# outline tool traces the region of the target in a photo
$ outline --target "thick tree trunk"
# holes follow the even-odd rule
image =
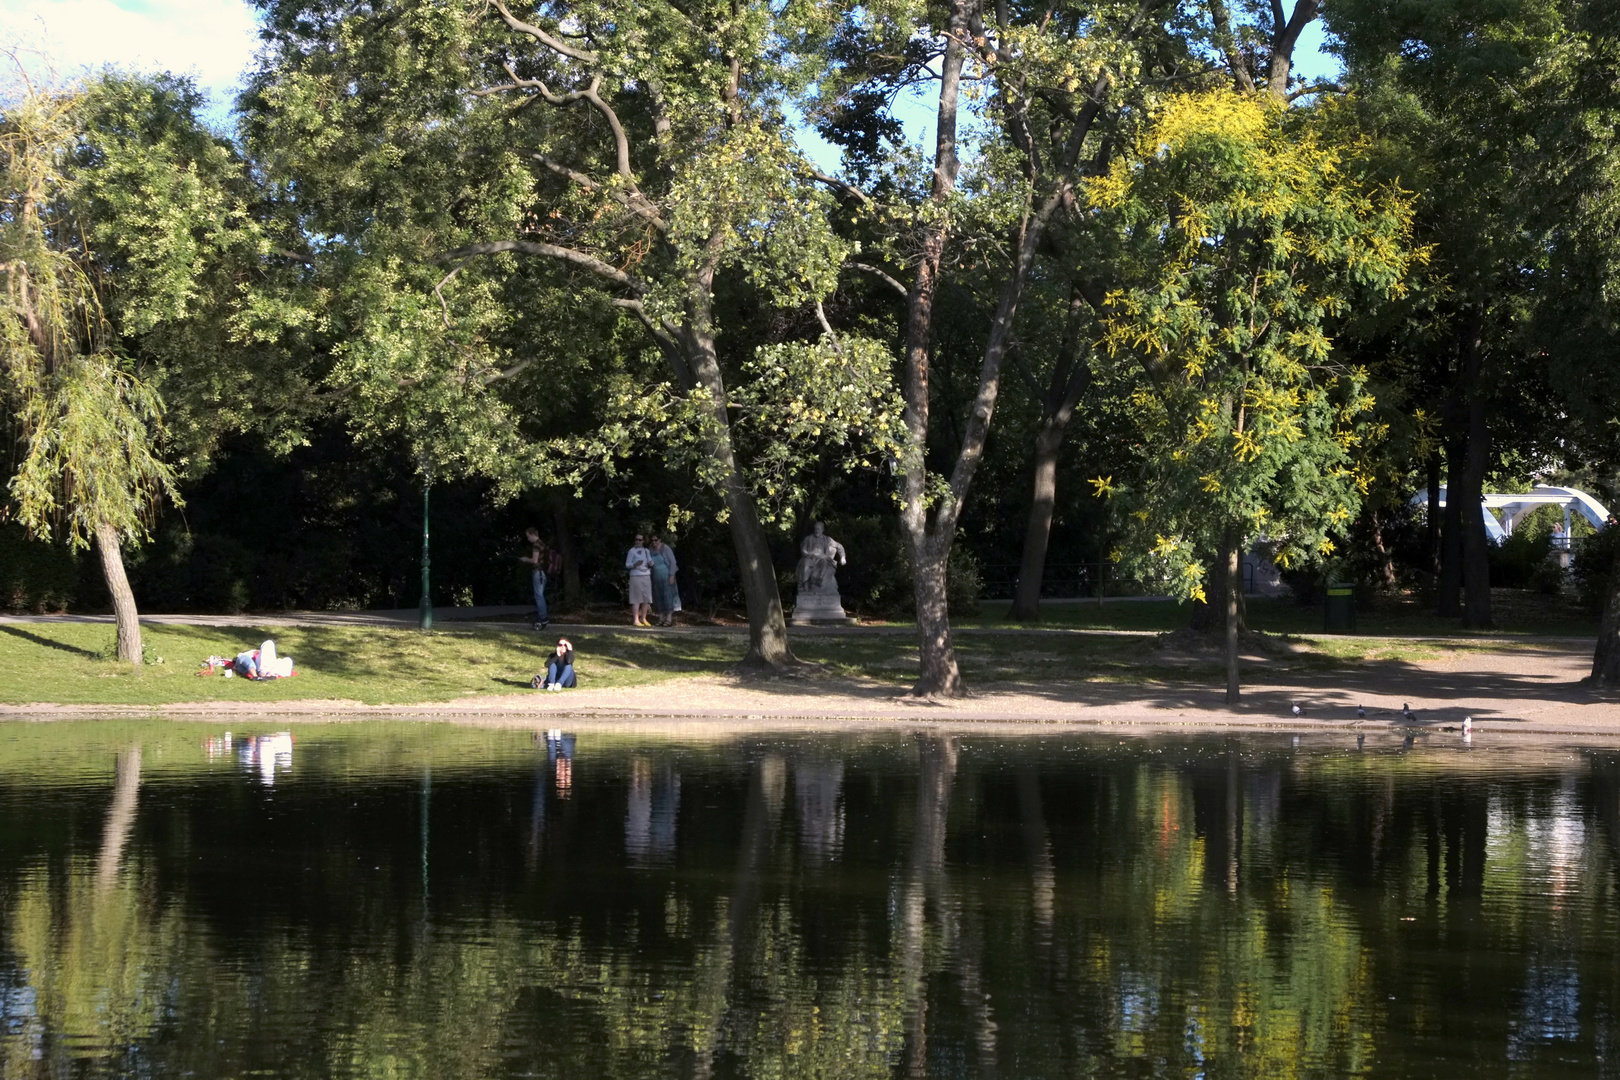
[[[929,538],[924,541],[924,550],[913,552],[913,566],[917,568],[914,591],[920,640],[920,674],[913,693],[930,696],[961,696],[966,690],[954,653],[947,605],[949,543],[940,544]]]
[[[1240,702],[1239,644],[1241,624],[1240,609],[1242,586],[1240,559],[1240,544],[1230,541],[1225,545],[1225,590],[1223,599],[1227,674],[1226,704],[1235,705]]]
[[[952,645],[948,618],[946,570],[956,519],[954,504],[937,506],[932,529],[929,522],[930,497],[926,456],[930,409],[930,370],[933,313],[946,237],[945,224],[936,222],[924,230],[915,279],[908,298],[905,395],[907,436],[903,469],[900,525],[911,557],[920,651],[920,673],[912,692],[921,696],[962,695],[964,687]],[[949,35],[943,58],[936,130],[935,168],[930,197],[939,203],[954,192],[959,163],[956,153],[957,100],[963,59],[962,43],[967,27],[967,0],[953,0]]]
[[[1057,462],[1066,432],[1079,400],[1091,381],[1090,365],[1082,360],[1079,339],[1085,300],[1080,282],[1072,287],[1063,338],[1054,361],[1051,380],[1044,397],[1042,425],[1034,446],[1032,497],[1015,597],[1009,619],[1037,622],[1040,618],[1040,597],[1054,511]]]
[[[1447,490],[1440,549],[1439,581],[1436,593],[1436,613],[1445,617],[1456,617],[1462,614],[1461,594],[1463,555],[1463,528],[1462,499],[1464,451],[1461,439],[1447,441]]]
[[[1594,653],[1592,670],[1590,678],[1592,682],[1611,687],[1620,686],[1620,551],[1617,551],[1609,572],[1609,578],[1599,635]]]
[[[1397,582],[1392,555],[1385,541],[1381,516],[1375,509],[1371,516],[1372,545],[1377,559],[1377,574],[1380,587],[1386,591],[1392,590]]]
[[[1462,570],[1464,601],[1464,627],[1489,630],[1493,625],[1489,578],[1489,542],[1484,523],[1485,510],[1482,504],[1484,479],[1489,465],[1489,433],[1486,398],[1481,384],[1482,346],[1478,317],[1469,320],[1463,341],[1463,386],[1467,395],[1463,478],[1464,490],[1457,493],[1462,525]]]
[[[144,659],[137,606],[124,569],[118,532],[112,525],[102,521],[96,528],[96,543],[105,580],[113,604],[116,626],[116,654],[119,661],[140,665]]]
[[[720,493],[725,504],[749,620],[750,644],[742,663],[744,667],[779,670],[798,664],[788,642],[785,617],[772,556],[751,495],[738,465],[731,439],[725,386],[715,350],[710,317],[712,274],[704,274],[696,281],[688,305],[688,340],[693,347],[689,359],[692,376],[708,393],[713,403],[715,420],[707,449],[719,472]]]
[[[1044,423],[1035,443],[1032,502],[1027,524],[1015,598],[1009,618],[1029,622],[1040,621],[1040,596],[1055,504],[1055,490],[1058,459],[1065,428],[1051,417]]]
[[[1487,470],[1489,445],[1485,401],[1476,399],[1470,406],[1469,434],[1464,473],[1464,490],[1458,494],[1462,521],[1462,540],[1463,616],[1464,626],[1475,629],[1490,629],[1493,625],[1491,606],[1489,564],[1489,541],[1484,522],[1485,510],[1482,503],[1484,477]]]

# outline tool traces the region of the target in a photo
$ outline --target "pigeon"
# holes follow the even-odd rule
[[[1356,714],[1358,719],[1364,719],[1366,715],[1366,711],[1364,707],[1360,707],[1358,706]]]
[[[1301,715],[1303,711],[1301,707],[1298,703],[1294,703],[1291,707],[1292,716],[1293,715],[1297,717]]]
[[[1414,720],[1415,716],[1408,703],[1403,703],[1402,710],[1404,719],[1409,722]]]

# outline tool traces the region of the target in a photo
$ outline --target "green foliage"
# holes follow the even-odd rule
[[[1283,565],[1330,555],[1333,539],[1357,513],[1367,480],[1357,473],[1354,450],[1370,433],[1366,373],[1334,360],[1329,328],[1354,304],[1398,292],[1412,261],[1410,199],[1397,190],[1366,183],[1357,175],[1353,150],[1328,145],[1309,125],[1265,100],[1218,92],[1174,99],[1156,114],[1136,157],[1118,159],[1109,175],[1089,185],[1090,203],[1123,237],[1122,281],[1107,297],[1102,343],[1119,379],[1146,372],[1130,403],[1146,449],[1141,468],[1119,484],[1100,476],[1095,486],[1117,498],[1126,532],[1115,556],[1136,574],[1182,597],[1201,597],[1209,556],[1223,547],[1269,536]]]

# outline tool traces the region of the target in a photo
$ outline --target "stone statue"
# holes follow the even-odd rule
[[[844,546],[824,533],[824,524],[816,521],[812,535],[805,537],[801,544],[801,556],[797,569],[798,590],[792,621],[796,624],[831,622],[854,623],[843,610],[836,578],[836,567],[848,563]]]

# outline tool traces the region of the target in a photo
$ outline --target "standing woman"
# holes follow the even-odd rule
[[[653,602],[659,626],[671,626],[676,605],[675,575],[678,569],[673,550],[663,543],[661,538],[655,536],[651,541]]]
[[[652,626],[646,617],[653,600],[651,581],[652,555],[644,545],[644,536],[636,535],[634,544],[628,551],[625,562],[628,573],[628,596],[633,626]]]

